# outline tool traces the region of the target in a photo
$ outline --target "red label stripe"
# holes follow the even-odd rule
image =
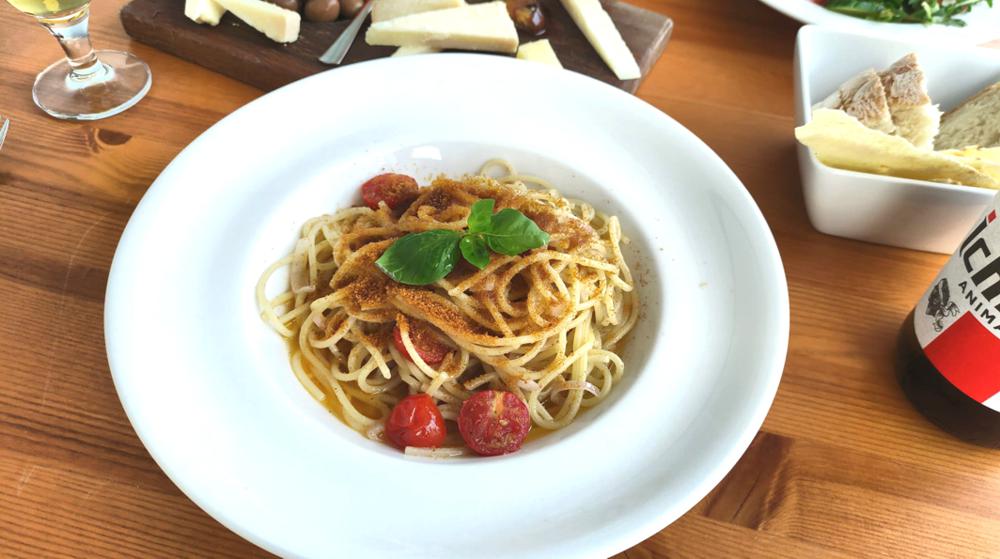
[[[928,345],[924,349],[927,357],[948,380],[963,392],[980,403],[1000,392],[1000,340],[981,324],[973,314],[966,312]]]

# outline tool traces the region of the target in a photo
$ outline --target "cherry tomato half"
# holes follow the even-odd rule
[[[486,456],[500,455],[515,452],[521,447],[530,429],[531,422],[527,405],[512,392],[488,390],[477,393],[463,403],[458,419],[459,430],[467,446],[478,454]]]
[[[389,208],[395,210],[409,205],[417,196],[419,192],[419,188],[416,179],[406,175],[393,173],[384,173],[370,179],[361,186],[362,197],[365,204],[373,210],[377,209],[380,201],[385,201]]]
[[[426,394],[417,394],[408,396],[397,403],[393,409],[386,423],[385,430],[387,437],[396,447],[403,449],[407,446],[427,448],[435,448],[440,446],[445,439],[446,429],[443,417],[431,397]]]
[[[450,350],[449,347],[436,338],[435,334],[427,324],[418,320],[410,319],[409,337],[417,352],[423,361],[429,365],[436,366],[442,362]],[[412,357],[406,349],[403,343],[401,331],[397,325],[393,330],[393,341],[396,348],[403,356],[412,361]]]

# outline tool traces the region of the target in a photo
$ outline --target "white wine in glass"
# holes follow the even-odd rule
[[[151,74],[148,65],[129,53],[109,50],[95,51],[91,45],[88,32],[89,0],[7,0],[13,7],[32,16],[55,36],[67,57],[51,65],[37,76],[33,89],[33,98],[37,106],[53,117],[71,120],[96,120],[117,114],[132,106],[145,96],[151,85]]]

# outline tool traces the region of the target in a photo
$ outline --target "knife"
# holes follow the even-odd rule
[[[349,25],[323,55],[318,58],[323,64],[340,65],[350,49],[362,25],[372,9],[374,0],[367,0],[363,7],[355,16]]]
[[[1,149],[8,131],[10,120],[5,118],[0,117],[0,147]]]

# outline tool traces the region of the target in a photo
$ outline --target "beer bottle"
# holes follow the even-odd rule
[[[903,323],[898,342],[897,375],[903,390],[916,408],[931,421],[957,438],[987,447],[1000,448],[1000,222],[997,218],[998,197],[986,210]]]

